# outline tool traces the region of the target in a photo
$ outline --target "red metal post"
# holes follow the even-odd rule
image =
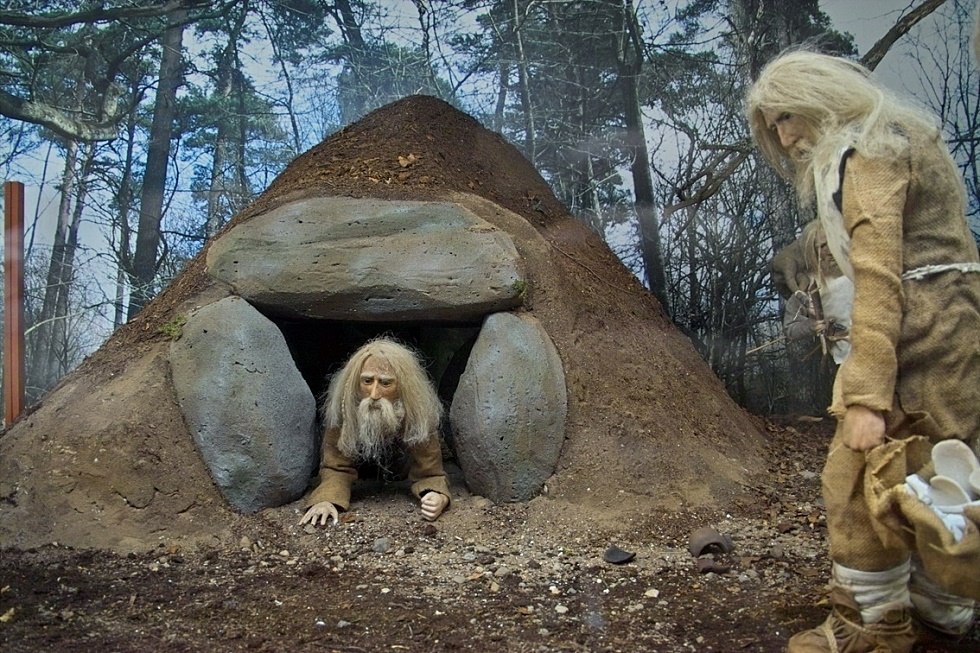
[[[23,265],[24,209],[24,185],[19,182],[4,182],[5,229],[4,252],[4,345],[3,372],[4,412],[5,424],[10,425],[19,417],[23,409],[25,391],[24,378],[24,325],[23,316],[24,274]]]

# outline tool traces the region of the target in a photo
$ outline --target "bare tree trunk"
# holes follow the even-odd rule
[[[339,27],[348,51],[348,64],[351,75],[351,88],[360,88],[364,86],[363,61],[366,54],[366,46],[360,26],[357,21],[349,0],[335,0],[331,11]],[[366,96],[362,93],[358,93],[353,96],[359,98],[356,106],[351,107],[349,113],[353,116],[361,116],[366,112],[367,103],[362,99]]]
[[[605,226],[603,222],[601,208],[594,181],[595,177],[594,163],[591,153],[584,151],[582,163],[579,167],[579,181],[576,193],[579,197],[580,214],[588,217],[589,224],[597,234],[604,237]]]
[[[248,123],[247,108],[245,103],[246,89],[245,79],[240,67],[234,70],[235,78],[235,91],[237,92],[238,106],[237,118],[238,118],[237,146],[235,166],[236,174],[236,185],[233,200],[230,204],[230,211],[229,218],[247,205],[251,195],[246,165],[247,159]]]
[[[418,15],[420,31],[422,35],[422,40],[420,45],[420,49],[424,54],[426,62],[431,62],[433,58],[431,47],[431,38],[430,34],[436,33],[437,26],[436,21],[436,15],[433,9],[426,7],[427,0],[414,0]],[[427,66],[428,72],[428,81],[433,89],[438,88],[438,77],[433,66]]]
[[[266,31],[267,41],[272,49],[275,61],[279,64],[282,77],[286,87],[286,109],[290,124],[292,136],[292,149],[294,153],[299,153],[302,146],[302,142],[294,105],[295,99],[295,93],[286,60],[280,47],[276,36],[264,12],[259,13]]]
[[[146,167],[140,203],[140,216],[135,248],[133,284],[128,314],[130,320],[149,302],[153,295],[153,282],[158,266],[157,256],[161,238],[160,227],[161,223],[176,99],[176,90],[181,78],[183,21],[187,11],[179,8],[170,15],[173,25],[163,35],[163,51]]]
[[[640,28],[631,0],[622,0],[623,28],[619,36],[618,59],[624,101],[627,147],[632,155],[631,170],[634,185],[635,205],[641,241],[641,252],[643,259],[647,284],[662,306],[667,307],[666,286],[659,231],[660,225],[655,207],[653,183],[637,84],[642,67],[643,55]]]
[[[509,85],[509,77],[510,73],[508,63],[501,61],[499,65],[499,84],[493,117],[493,129],[496,133],[502,131],[504,123],[504,115],[506,107],[506,102]]]
[[[702,302],[702,292],[701,283],[698,277],[698,273],[700,266],[698,247],[699,229],[697,223],[697,211],[695,207],[689,206],[684,209],[688,217],[684,231],[687,258],[688,292],[688,314],[682,321],[692,333],[697,333],[699,340],[703,331],[704,322]],[[674,322],[678,321],[675,315]]]
[[[520,0],[513,0],[513,34],[517,56],[517,63],[521,102],[524,119],[525,145],[525,154],[532,165],[536,165],[536,146],[534,111],[531,99],[530,80],[528,72],[528,64],[525,53],[521,26],[524,19],[521,13]]]
[[[133,278],[131,241],[132,237],[132,229],[130,218],[134,208],[133,167],[137,115],[131,111],[127,124],[127,134],[126,151],[118,190],[116,194],[116,205],[118,240],[114,245],[117,268],[113,326],[116,330],[126,321],[125,303],[128,281]]]
[[[228,27],[227,42],[217,61],[216,90],[214,96],[218,103],[216,135],[212,157],[212,166],[207,205],[207,219],[205,227],[205,237],[210,238],[219,230],[241,202],[239,198],[243,195],[244,173],[245,109],[243,105],[244,86],[239,69],[238,45],[248,13],[244,8],[237,13],[237,20]],[[237,125],[231,109],[232,100],[237,96],[237,104],[234,112],[237,116]],[[233,167],[236,172],[236,182],[232,183],[229,172]],[[234,189],[236,183],[240,188]]]
[[[37,228],[42,214],[41,204],[48,178],[48,169],[54,144],[54,141],[49,141],[44,160],[41,176],[41,181],[37,190],[37,199],[35,206],[32,224],[29,230],[30,236],[25,252],[24,261],[30,260],[33,252],[35,238],[37,234]]]
[[[87,197],[87,193],[95,154],[95,146],[93,142],[85,144],[85,151],[78,182],[76,196],[71,218],[65,240],[59,279],[56,286],[56,305],[51,326],[52,333],[47,354],[46,368],[51,376],[51,381],[56,380],[68,372],[70,354],[69,335],[67,330],[70,306],[69,300],[75,275],[75,255],[78,244],[78,232]]]
[[[209,187],[207,195],[207,218],[205,228],[205,237],[209,239],[221,228],[222,219],[221,198],[226,194],[225,169],[227,165],[228,131],[227,103],[232,91],[232,37],[229,41],[218,63],[215,96],[219,104],[218,115]]]
[[[597,234],[604,235],[604,227],[597,189],[593,156],[590,145],[585,145],[580,154],[580,161],[574,164],[575,187],[573,191],[575,196],[575,202],[579,208],[579,215],[587,218],[590,225]],[[571,66],[568,72],[568,76],[574,79],[579,90],[576,96],[574,105],[577,134],[580,142],[587,143],[590,126],[588,125],[586,116],[588,99],[588,95],[591,91],[582,74],[581,66]]]
[[[120,266],[116,274],[113,322],[113,330],[117,329],[124,324],[125,318],[125,302],[128,276]]]
[[[78,147],[76,142],[68,140],[65,155],[65,162],[62,176],[60,200],[51,253],[40,310],[34,323],[35,334],[31,339],[29,347],[28,364],[29,384],[36,387],[47,388],[53,381],[53,372],[48,366],[48,353],[51,349],[54,336],[53,325],[57,308],[59,285],[64,276],[62,268],[65,261],[65,251],[71,217],[71,204],[77,179],[76,174]]]

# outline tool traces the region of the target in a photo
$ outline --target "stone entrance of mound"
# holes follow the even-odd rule
[[[319,461],[317,405],[329,377],[364,342],[381,334],[394,337],[420,351],[447,407],[446,440],[472,491],[497,501],[522,501],[534,497],[555,468],[564,436],[567,407],[564,373],[555,347],[538,321],[521,311],[527,287],[523,263],[509,235],[462,206],[452,203],[320,197],[291,202],[230,228],[211,245],[207,255],[207,274],[230,288],[229,296],[192,312],[171,348],[170,361],[177,398],[198,448],[223,496],[237,509],[249,512],[295,500],[305,489]]]

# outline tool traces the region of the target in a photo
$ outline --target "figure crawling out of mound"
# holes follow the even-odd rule
[[[379,338],[366,343],[352,355],[343,367],[331,380],[322,410],[325,423],[319,485],[308,498],[308,509],[300,523],[323,524],[338,522],[338,511],[346,511],[350,504],[351,486],[358,477],[357,464],[373,463],[385,470],[399,464],[406,467],[412,493],[420,499],[422,516],[428,520],[436,520],[450,504],[449,482],[443,468],[439,428],[443,407],[415,352],[389,338]]]
[[[830,252],[825,232],[817,219],[805,226],[800,236],[777,253],[771,264],[773,280],[785,302],[783,324],[785,336],[790,340],[803,340],[815,336],[819,339],[824,355],[829,354],[838,365],[845,359],[849,351],[849,332],[854,291],[853,283],[843,273]]]
[[[910,618],[955,637],[971,629],[975,599],[980,597],[980,487],[976,454],[980,438],[980,265],[977,247],[965,220],[965,194],[962,180],[934,118],[893,97],[860,65],[845,59],[797,50],[781,54],[764,68],[748,93],[746,113],[758,148],[778,172],[793,182],[802,201],[814,203],[834,258],[855,287],[849,353],[836,375],[831,412],[839,419],[822,475],[832,567],[831,613],[822,626],[793,636],[788,651],[910,652],[918,635]]]

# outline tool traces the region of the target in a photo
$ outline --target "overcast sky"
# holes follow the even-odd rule
[[[902,16],[907,8],[919,3],[908,0],[820,0],[820,6],[838,29],[853,34],[861,54],[867,51],[882,34]],[[888,55],[885,60],[892,56]]]
[[[820,0],[820,7],[830,18],[835,28],[853,35],[860,55],[864,55],[882,35],[912,8],[921,4],[923,0]],[[906,59],[911,49],[907,34],[893,45],[876,69],[876,75],[896,92],[907,95],[911,93],[902,80],[902,68],[908,65]],[[929,17],[912,29],[915,34],[925,37],[933,33]]]

